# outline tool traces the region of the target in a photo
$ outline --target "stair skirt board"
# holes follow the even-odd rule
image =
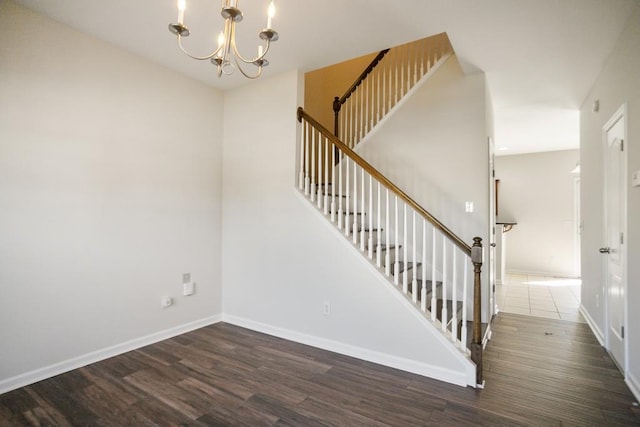
[[[471,385],[475,387],[475,365],[465,359],[470,364],[467,368],[467,372],[460,372],[425,363],[356,346],[279,327],[232,315],[223,314],[221,321],[291,341],[355,358],[412,373],[463,387]]]
[[[451,354],[467,366],[467,381],[464,385],[476,386],[475,379],[475,365],[470,359],[470,352],[462,349],[453,342],[451,333],[448,329],[446,334],[442,332],[441,323],[437,319],[434,323],[430,317],[430,313],[425,313],[420,310],[412,300],[411,295],[400,292],[398,288],[388,280],[387,276],[379,270],[374,260],[369,260],[368,257],[362,255],[359,245],[354,244],[350,238],[345,238],[344,232],[337,228],[337,223],[332,223],[324,214],[324,212],[313,203],[295,186],[293,190],[297,197],[303,201],[305,206],[321,218],[323,224],[334,233],[338,241],[354,250],[358,252],[360,256],[356,257],[361,262],[369,267],[373,273],[374,277],[389,290],[392,295],[406,305],[407,309],[417,317],[433,334]],[[424,375],[433,378],[439,379],[441,378],[429,375]],[[443,380],[455,384],[460,384],[454,381]],[[462,319],[460,314],[458,317],[460,323]],[[399,368],[410,372],[414,372],[407,369]],[[458,329],[460,332],[461,324]],[[382,362],[375,362],[383,364]]]

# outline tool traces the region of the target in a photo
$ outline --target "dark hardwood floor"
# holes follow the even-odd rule
[[[486,389],[482,390],[459,387],[261,334],[227,324],[217,324],[79,369],[0,396],[0,426],[45,425],[73,426],[94,425],[117,426],[185,425],[376,426],[450,425],[533,426],[588,425],[640,425],[640,411],[633,405],[634,399],[611,360],[592,335],[587,325],[500,313],[494,321],[494,332],[485,354]]]

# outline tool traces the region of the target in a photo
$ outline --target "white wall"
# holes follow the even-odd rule
[[[221,311],[221,207],[222,95],[216,91],[4,0],[0,4],[0,276],[0,391],[73,367],[77,365],[210,320]],[[197,284],[194,297],[180,297],[182,274],[188,272]],[[175,306],[162,311],[159,299],[166,294],[175,297]]]
[[[223,206],[223,308],[225,320],[280,336],[466,385],[474,380],[473,371],[459,353],[440,344],[443,337],[414,310],[409,309],[405,299],[374,270],[356,249],[341,236],[294,190],[296,153],[296,108],[302,100],[302,76],[291,72],[257,82],[225,94]],[[331,316],[323,316],[323,305],[327,300],[331,306]]]
[[[573,176],[570,172],[575,168],[579,160],[579,149],[538,153],[502,156],[496,157],[496,178],[500,179],[499,190],[499,217],[516,220],[518,224],[506,234],[506,270],[513,271],[544,274],[565,277],[574,277],[576,251],[574,245]]]
[[[437,218],[442,219],[449,228],[471,244],[474,236],[485,237],[488,229],[488,150],[485,114],[485,81],[484,74],[464,75],[455,56],[451,56],[440,68],[365,141],[359,145],[356,151]],[[465,213],[465,201],[474,201],[475,212],[470,214]]]
[[[634,390],[636,398],[640,398],[640,312],[637,308],[640,304],[640,203],[640,187],[631,187],[631,172],[640,170],[640,72],[640,5],[629,18],[626,28],[581,108],[581,207],[583,224],[582,243],[582,306],[598,335],[602,338],[602,333],[606,330],[604,298],[606,293],[603,284],[603,256],[597,251],[605,242],[603,232],[603,199],[602,130],[604,125],[624,102],[628,107],[626,144],[628,157],[627,210],[627,318],[626,327],[628,351],[627,366],[627,380]],[[593,100],[599,100],[600,106],[599,113],[592,112]]]

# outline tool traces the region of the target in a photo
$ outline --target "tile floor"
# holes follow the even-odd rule
[[[506,284],[496,286],[496,298],[499,311],[547,318],[580,322],[586,322],[579,311],[581,280],[534,275],[507,273]]]

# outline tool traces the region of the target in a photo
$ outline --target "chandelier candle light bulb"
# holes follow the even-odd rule
[[[272,19],[275,15],[276,9],[275,11],[275,6],[273,0],[272,0],[269,5],[268,10],[267,29],[271,29],[272,23]]]
[[[184,22],[184,14],[186,7],[186,0],[179,0],[177,1],[178,13],[178,24],[183,24]]]
[[[176,35],[179,48],[188,56],[197,60],[209,60],[217,69],[217,74],[219,78],[224,74],[229,75],[237,68],[246,78],[255,79],[261,75],[263,68],[267,66],[270,62],[263,57],[268,53],[271,42],[277,41],[279,37],[278,33],[271,28],[273,18],[275,14],[275,6],[273,0],[269,4],[267,14],[267,28],[259,31],[258,36],[261,41],[258,47],[258,57],[254,59],[245,58],[240,53],[235,40],[236,31],[235,25],[243,20],[243,13],[237,8],[238,0],[223,0],[220,13],[223,19],[223,30],[217,38],[217,48],[209,54],[204,56],[197,56],[190,53],[184,48],[182,39],[190,35],[190,31],[184,23],[184,14],[186,7],[186,0],[177,0],[178,16],[178,23],[168,25],[170,32]],[[257,72],[253,74],[247,73],[243,68],[243,64],[250,64],[257,67]],[[266,41],[266,46],[261,45]]]

